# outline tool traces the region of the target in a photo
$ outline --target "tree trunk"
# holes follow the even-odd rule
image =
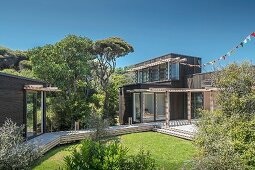
[[[109,93],[106,89],[105,94],[105,96],[103,109],[104,113],[103,114],[103,118],[109,119]]]

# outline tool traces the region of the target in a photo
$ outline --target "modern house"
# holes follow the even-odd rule
[[[211,85],[211,73],[201,73],[201,68],[193,65],[201,65],[201,58],[190,56],[171,53],[134,65],[129,71],[135,72],[136,83],[127,85],[120,87],[119,98],[119,118],[121,124],[127,124],[132,120],[133,123],[160,121],[179,120],[188,119],[190,122],[192,118],[196,118],[197,109],[201,108],[206,109],[213,109],[215,104],[214,98],[213,97],[215,92]]]
[[[58,89],[53,87],[48,87],[48,83],[38,80],[36,80],[18,76],[2,73],[0,73],[0,125],[2,125],[7,118],[8,118],[17,123],[17,125],[24,125],[25,129],[24,130],[24,135],[26,138],[30,138],[40,134],[46,132],[46,92],[58,91]]]

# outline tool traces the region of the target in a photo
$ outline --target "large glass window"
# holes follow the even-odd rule
[[[156,102],[157,100],[156,105],[156,120],[165,120],[165,94],[163,93],[157,93],[156,96]]]
[[[170,74],[169,78],[172,80],[179,80],[179,63],[170,63],[169,72],[169,76]]]
[[[159,81],[159,66],[153,66],[155,67],[151,67],[151,77],[150,75],[151,79],[150,81],[152,81],[150,82]]]
[[[192,93],[191,99],[192,98],[191,104],[192,108],[192,118],[198,118],[198,111],[199,109],[203,109],[203,94],[201,93]]]
[[[159,68],[159,75],[160,81],[168,80],[167,79],[167,75],[168,77],[167,72],[168,68],[167,63],[164,63],[160,65]]]
[[[140,93],[134,93],[133,96],[133,106],[134,104],[133,109],[133,121],[136,122],[141,122],[141,98]]]
[[[143,83],[150,81],[149,80],[149,69],[147,68],[148,69],[144,69],[143,72]]]
[[[154,121],[154,94],[152,93],[145,93],[144,96],[144,108],[143,121],[146,122]]]
[[[42,115],[41,98],[41,93],[33,92],[27,92],[27,113],[26,117],[27,121],[26,125],[27,127],[27,137],[29,138],[42,133]]]

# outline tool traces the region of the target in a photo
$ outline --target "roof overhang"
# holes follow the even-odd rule
[[[25,85],[24,88],[24,90],[29,91],[36,91],[51,92],[57,92],[62,91],[57,88],[59,87],[43,87],[43,85]]]
[[[147,89],[139,89],[127,90],[127,92],[133,93],[138,92],[136,93],[141,92],[159,92],[157,93],[163,92],[161,93],[168,92],[206,92],[217,91],[220,89],[216,88],[207,88],[199,89],[183,88],[151,88]]]
[[[174,63],[183,63],[187,61],[187,59],[185,58],[175,57],[177,58],[172,58],[160,59],[160,60],[148,63],[144,63],[140,65],[138,65],[128,70],[129,72],[130,70],[130,72],[139,70],[154,66],[169,62]]]

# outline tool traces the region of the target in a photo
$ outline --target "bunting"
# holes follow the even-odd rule
[[[221,60],[226,60],[226,58],[234,54],[238,48],[243,47],[244,47],[244,45],[250,41],[251,41],[252,36],[253,37],[255,38],[255,32],[254,32],[249,35],[240,43],[235,47],[228,52],[224,55],[220,57],[219,58],[212,61],[208,62],[204,64],[196,64],[196,65],[184,63],[180,63],[180,64],[189,66],[190,67],[204,67],[208,65],[212,65]]]

